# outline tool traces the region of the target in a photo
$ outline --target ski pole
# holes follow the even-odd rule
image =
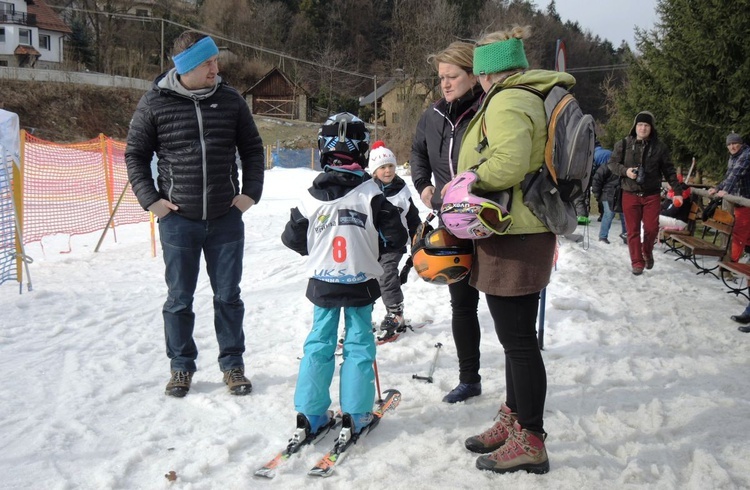
[[[437,360],[442,344],[438,342],[435,345],[436,351],[430,368],[429,373],[426,377],[415,374],[412,377],[413,379],[424,380],[429,383],[433,383],[433,375],[436,365]]]
[[[381,393],[381,390],[379,380],[379,375],[378,371],[377,362],[375,359],[373,363],[376,384],[378,395],[378,400],[377,400],[379,403],[383,401]]]

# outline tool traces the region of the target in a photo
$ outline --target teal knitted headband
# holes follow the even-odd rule
[[[485,75],[493,73],[497,73],[520,68],[525,69],[529,66],[526,58],[522,39],[512,38],[510,39],[496,42],[489,44],[476,47],[474,51],[473,66],[473,73],[476,75]]]
[[[215,43],[211,37],[204,37],[185,50],[173,57],[173,61],[175,65],[178,74],[182,75],[191,71],[210,58],[219,54],[219,50]]]

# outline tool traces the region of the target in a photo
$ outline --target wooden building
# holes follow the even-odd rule
[[[393,78],[377,88],[378,124],[387,127],[401,127],[403,115],[409,102],[417,104],[422,110],[427,107],[432,97],[430,89],[423,83],[414,81],[408,78],[400,79]],[[364,97],[361,97],[359,103],[360,107],[370,106],[374,107],[377,93],[373,92]],[[374,118],[369,123],[375,123]],[[408,120],[407,124],[412,123]]]
[[[308,121],[308,93],[301,87],[293,82],[278,68],[273,68],[254,85],[242,93],[250,108],[251,112],[255,115],[268,116],[287,119],[294,119],[304,121]]]

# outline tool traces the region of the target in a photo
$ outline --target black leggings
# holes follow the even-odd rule
[[[459,366],[459,383],[477,383],[482,380],[479,374],[480,362],[480,345],[481,335],[477,312],[479,299],[479,294],[478,290],[469,285],[469,277],[449,285],[452,313],[452,333],[456,347]]]
[[[538,292],[524,296],[508,297],[485,295],[494,322],[497,335],[504,349],[505,357],[506,389],[507,393],[505,402],[510,409],[518,413],[519,424],[527,430],[543,433],[543,416],[547,387],[546,371],[536,335],[536,322],[540,296]]]

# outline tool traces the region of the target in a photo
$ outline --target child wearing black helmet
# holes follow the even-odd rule
[[[402,178],[396,174],[397,161],[393,152],[385,146],[383,141],[375,141],[369,154],[369,170],[375,182],[389,201],[399,210],[403,226],[408,230],[409,237],[413,237],[420,223],[419,212],[411,198],[411,192]],[[401,288],[402,280],[399,273],[399,264],[407,250],[404,246],[402,249],[381,254],[379,261],[384,271],[379,280],[383,303],[386,308],[387,313],[380,325],[380,330],[377,336],[379,341],[386,341],[407,328],[404,316],[404,296]]]
[[[294,396],[298,429],[304,429],[306,436],[314,436],[330,427],[332,422],[330,387],[334,371],[339,319],[343,307],[345,322],[343,361],[340,370],[340,404],[344,417],[344,427],[357,434],[370,423],[375,396],[374,369],[376,346],[371,324],[373,304],[381,294],[377,278],[384,272],[377,259],[382,252],[402,249],[407,242],[407,232],[402,224],[398,209],[389,202],[364,168],[367,164],[369,134],[363,121],[348,113],[341,113],[330,117],[320,129],[318,138],[321,166],[325,172],[318,175],[299,206],[294,209],[282,235],[283,244],[302,255],[309,255],[308,264],[309,281],[306,296],[314,305],[313,327],[306,340]]]

